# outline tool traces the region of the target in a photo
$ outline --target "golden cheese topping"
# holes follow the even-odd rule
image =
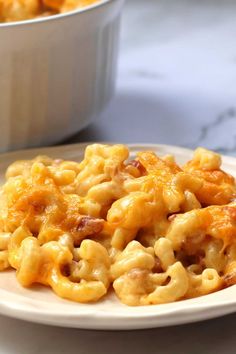
[[[131,161],[127,147],[123,145],[108,145],[94,144],[87,147],[83,161],[79,162],[55,159],[45,156],[39,156],[32,160],[18,161],[9,166],[6,172],[6,181],[0,192],[0,271],[10,268],[16,269],[17,279],[22,286],[28,287],[35,283],[40,283],[50,287],[58,296],[79,302],[94,302],[105,296],[110,288],[114,290],[118,298],[124,303],[131,306],[157,304],[170,302],[203,295],[236,284],[236,187],[234,178],[221,169],[221,156],[202,148],[196,150],[192,160],[179,167],[172,156],[161,157],[150,151],[141,152]],[[59,4],[60,0],[53,0],[54,8]]]

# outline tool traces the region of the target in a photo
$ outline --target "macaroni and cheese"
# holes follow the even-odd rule
[[[94,302],[105,296],[112,287],[118,298],[125,304],[133,306],[140,305],[160,304],[205,295],[236,283],[236,187],[234,178],[221,170],[221,159],[219,155],[200,147],[194,152],[193,159],[180,168],[172,156],[159,157],[153,151],[141,151],[132,161],[129,157],[129,151],[126,146],[93,144],[86,148],[84,159],[80,163],[40,156],[32,160],[17,161],[8,167],[6,174],[6,183],[1,187],[0,202],[0,270],[15,269],[17,279],[22,286],[28,287],[35,283],[51,287],[58,296],[78,302]]]
[[[98,1],[99,0],[0,0],[0,22],[5,22],[20,21],[34,18],[39,17],[53,15],[70,11],[88,6]]]

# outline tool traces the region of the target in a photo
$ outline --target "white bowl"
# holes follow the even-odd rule
[[[115,80],[120,16],[123,0],[103,0],[91,6],[65,14],[13,23],[0,23],[0,124],[1,128],[0,151],[4,151],[55,143],[73,134],[86,126],[105,108],[113,93]]]

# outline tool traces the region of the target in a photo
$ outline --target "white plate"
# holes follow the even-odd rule
[[[88,329],[104,329],[108,330],[115,329],[137,329],[167,326],[192,322],[208,319],[231,313],[236,311],[236,286],[205,296],[198,298],[167,304],[142,307],[129,307],[120,303],[112,293],[103,300],[94,304],[81,304],[72,302],[59,298],[48,288],[38,286],[28,289],[23,288],[17,283],[14,270],[0,273],[0,313],[8,316],[39,323],[55,325]],[[81,160],[86,144],[77,144],[73,145],[29,150],[21,151],[0,155],[0,169],[1,173],[0,178],[2,183],[5,169],[11,162],[17,159],[22,159],[31,158],[38,154],[47,154],[53,157],[76,160]],[[191,157],[191,151],[186,149],[171,146],[159,145],[130,145],[132,153],[142,150],[148,149],[156,151],[159,154],[174,154],[178,162],[182,163]],[[232,174],[236,175],[236,158],[224,157],[224,168]]]

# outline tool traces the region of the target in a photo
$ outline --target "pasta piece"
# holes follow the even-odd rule
[[[197,275],[193,273],[189,273],[188,275],[189,277],[189,281],[190,285],[188,290],[185,296],[187,298],[191,298],[208,294],[221,289],[223,286],[223,281],[215,269],[207,268],[202,273],[202,274]]]
[[[0,271],[2,271],[9,268],[10,266],[10,264],[8,258],[8,251],[6,250],[2,251],[0,251]]]
[[[138,269],[134,269],[115,280],[113,284],[116,293],[121,300],[123,302],[128,305],[145,305],[167,303],[181,299],[186,294],[189,285],[187,273],[181,263],[177,262],[168,268],[168,269],[165,273],[155,274],[148,272],[148,270]]]
[[[196,192],[196,196],[201,203],[206,206],[214,204],[221,205],[227,204],[233,201],[236,197],[236,185],[233,177],[226,173],[220,169],[221,163],[221,159],[219,155],[212,152],[203,148],[199,148],[195,151],[193,160],[189,161],[184,167],[184,170],[196,176],[204,181],[201,188]]]
[[[175,250],[180,249],[185,244],[191,242],[193,247],[193,243],[199,243],[203,241],[207,235],[223,241],[223,248],[226,247],[234,241],[236,233],[236,204],[232,204],[227,206],[211,206],[207,208],[194,210],[183,214],[177,215],[174,219],[166,237],[172,241]]]
[[[40,4],[39,0],[0,0],[0,20],[3,21],[19,21],[23,20],[30,19],[37,16],[40,12]]]
[[[3,22],[20,21],[29,19],[34,18],[40,16],[47,16],[52,15],[58,13],[62,13],[89,6],[97,2],[99,0],[0,0],[0,21]]]

